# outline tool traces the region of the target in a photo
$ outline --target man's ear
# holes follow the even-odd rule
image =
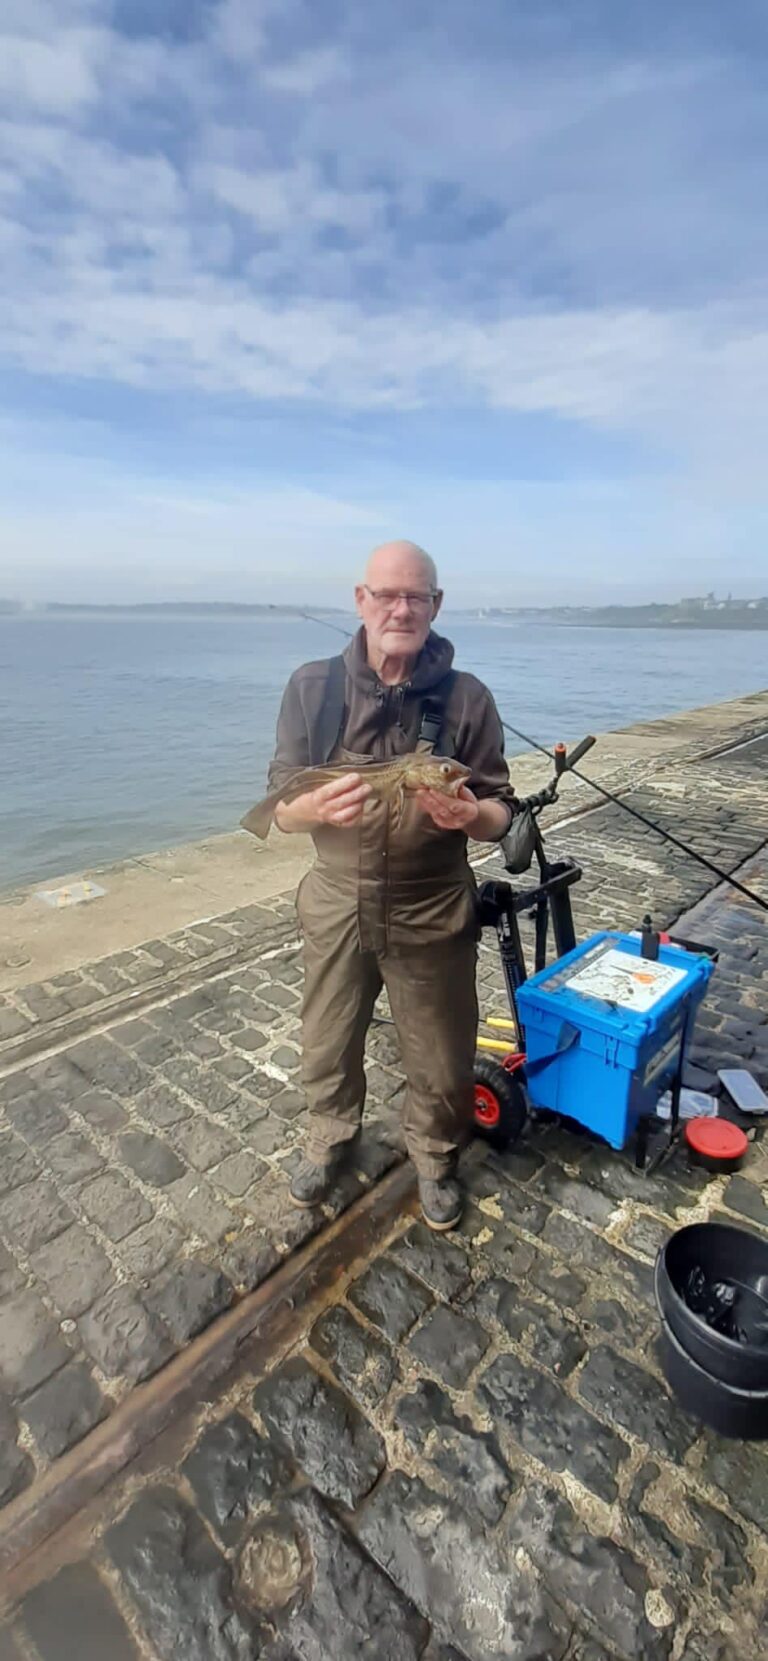
[[[365,592],[365,587],[361,584],[357,584],[354,591],[355,609],[358,616],[362,617],[362,609],[363,599]]]
[[[438,590],[434,597],[433,603],[432,618],[433,622],[437,618],[443,602],[444,595],[442,590]]]

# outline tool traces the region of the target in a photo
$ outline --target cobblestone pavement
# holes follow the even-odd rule
[[[552,1129],[501,1158],[476,1145],[466,1163],[471,1203],[460,1235],[437,1239],[404,1214],[368,1261],[356,1265],[322,1311],[310,1310],[300,1340],[272,1364],[247,1362],[234,1385],[159,1440],[150,1466],[113,1483],[88,1538],[71,1540],[50,1574],[7,1609],[0,1639],[2,1661],[105,1661],[246,1661],[417,1661],[668,1661],[761,1661],[768,1638],[768,1458],[764,1449],[723,1442],[686,1417],[666,1393],[656,1358],[650,1264],[659,1239],[703,1202],[707,1181],[676,1162],[649,1186],[627,1163]],[[746,1176],[717,1183],[718,1200],[751,1217],[762,1202],[757,1163]]]
[[[0,1005],[6,1075],[0,1082],[0,1403],[4,1431],[0,1456],[0,1503],[5,1503],[108,1413],[135,1383],[151,1375],[240,1294],[258,1285],[287,1253],[344,1208],[398,1158],[398,1056],[391,1029],[379,1028],[370,1041],[366,1132],[354,1175],[344,1178],[323,1214],[296,1213],[287,1203],[287,1188],[304,1132],[304,1101],[297,1086],[300,965],[291,898],[224,917],[17,994]],[[606,923],[634,927],[649,906],[659,921],[670,921],[706,895],[711,877],[612,806],[554,833],[551,847],[572,852],[585,869],[574,899],[580,935]],[[730,755],[664,771],[628,798],[733,869],[768,837],[767,740]],[[695,1040],[693,1082],[708,1082],[707,1042],[717,1042],[712,1062],[765,1064],[765,982],[758,980],[752,940],[733,945],[740,978],[719,973]],[[495,948],[485,941],[479,970],[485,1010],[501,1000],[501,981]],[[62,1043],[72,1018],[81,1023],[80,1035]],[[726,915],[742,927],[742,910],[731,906]],[[34,1043],[37,1060],[19,1055]]]
[[[756,1145],[742,1175],[710,1181],[677,1158],[649,1182],[626,1161],[566,1131],[538,1127],[514,1155],[470,1154],[472,1200],[460,1241],[436,1242],[401,1218],[392,1241],[313,1327],[310,1349],[206,1408],[185,1432],[184,1457],[113,1487],[85,1559],[32,1593],[0,1637],[0,1661],[53,1656],[266,1657],[273,1661],[424,1655],[428,1661],[656,1656],[689,1661],[765,1656],[768,1633],[768,1459],[701,1433],[667,1398],[657,1364],[649,1269],[660,1239],[686,1216],[723,1211],[763,1228],[768,1155]],[[300,974],[291,902],[228,916],[5,1001],[4,1056],[0,1158],[0,1493],[6,1503],[227,1306],[325,1221],[287,1210],[285,1189],[303,1132],[296,1038]],[[722,959],[694,1041],[692,1082],[709,1082],[717,1065],[745,1063],[765,1079],[768,1066],[768,952],[761,913],[708,890],[709,876],[609,807],[551,837],[585,867],[575,900],[579,934],[608,923],[634,927],[646,909],[718,943]],[[768,812],[764,745],[646,783],[631,799],[766,892]],[[370,1116],[357,1174],[340,1185],[327,1214],[338,1213],[397,1158],[392,1122],[400,1083],[391,1028],[378,1028],[370,1042]],[[484,1007],[499,1003],[499,970],[492,950],[480,956]],[[91,1028],[46,1054],[51,1033],[86,1013]],[[38,1059],[19,1055],[35,1035]]]

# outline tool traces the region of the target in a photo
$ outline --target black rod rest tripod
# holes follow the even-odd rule
[[[550,917],[558,959],[576,947],[570,889],[582,876],[582,868],[572,859],[549,861],[538,822],[541,810],[558,799],[558,785],[563,774],[576,765],[596,741],[588,736],[568,755],[565,745],[558,745],[555,751],[555,775],[546,787],[534,795],[521,799],[520,808],[507,834],[500,843],[506,871],[516,875],[528,870],[534,858],[538,864],[539,880],[534,886],[519,890],[504,880],[488,880],[479,887],[480,926],[496,928],[504,979],[511,1011],[519,1031],[516,992],[529,975],[517,919],[522,915],[532,915],[535,929],[534,972],[545,968]]]

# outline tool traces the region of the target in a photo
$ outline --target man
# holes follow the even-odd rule
[[[509,828],[515,802],[503,753],[503,731],[491,694],[476,677],[453,670],[453,646],[431,630],[443,600],[433,560],[413,543],[398,540],[374,550],[354,598],[362,626],[341,659],[307,664],[292,675],[282,701],[269,789],[280,788],[290,770],[311,764],[349,760],[350,772],[276,809],[275,823],[285,833],[311,832],[318,860],[300,885],[297,904],[304,945],[303,1078],[311,1118],[306,1154],[290,1186],[293,1202],[306,1208],[322,1203],[359,1129],[365,1097],[364,1047],[376,1000],[384,985],[397,1031],[406,1082],[403,1122],[407,1148],[416,1170],[424,1220],[436,1231],[456,1227],[463,1209],[456,1164],[473,1116],[473,1070],[478,1015],[475,983],[478,930],[475,881],[467,859],[467,840],[498,841]],[[386,804],[370,799],[364,763],[391,759],[420,747],[451,755],[472,769],[470,783],[454,799],[426,790],[407,800],[403,813],[394,823]]]

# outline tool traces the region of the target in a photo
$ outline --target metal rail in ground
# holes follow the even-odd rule
[[[320,1235],[295,1253],[265,1282],[222,1315],[158,1374],[133,1390],[104,1422],[61,1458],[0,1514],[0,1603],[9,1607],[42,1578],[55,1572],[57,1555],[65,1562],[75,1532],[87,1532],[90,1513],[108,1483],[147,1453],[160,1434],[199,1402],[214,1385],[219,1392],[251,1365],[262,1372],[266,1353],[282,1353],[295,1342],[331,1292],[336,1297],[340,1280],[350,1278],[402,1212],[413,1209],[415,1181],[411,1166],[403,1163],[368,1191]]]

